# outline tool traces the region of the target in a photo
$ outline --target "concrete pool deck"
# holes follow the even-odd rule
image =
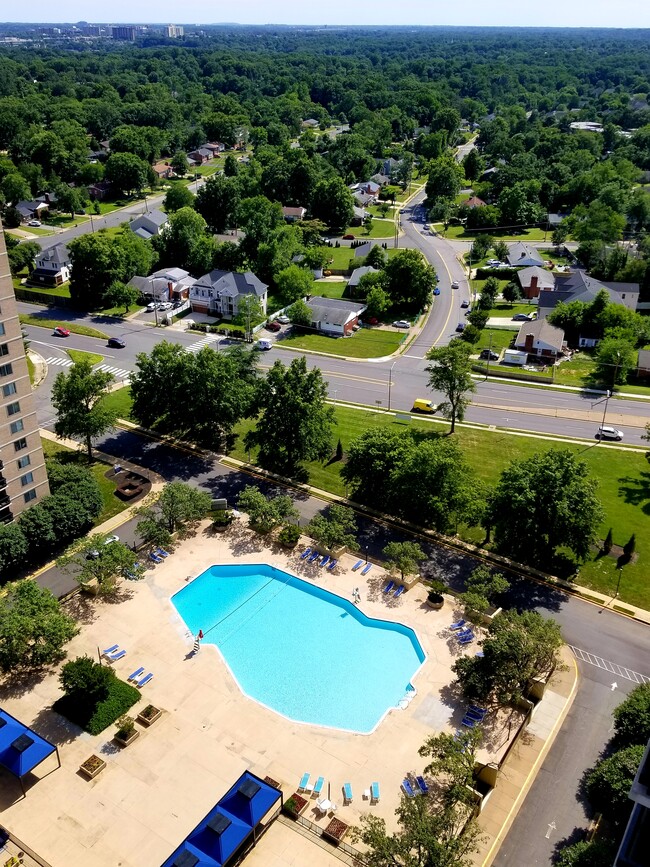
[[[387,576],[376,564],[365,578],[350,570],[357,558],[345,555],[333,574],[298,559],[302,544],[293,552],[270,546],[239,523],[224,533],[209,534],[206,522],[196,536],[178,544],[174,554],[148,571],[142,582],[122,584],[118,602],[78,596],[72,601],[82,629],[67,648],[69,660],[117,643],[128,652],[114,667],[123,680],[140,665],[154,674],[132,716],[150,702],[165,711],[149,730],[138,726],[141,736],[124,751],[113,744],[114,725],[97,737],[82,732],[49,709],[60,694],[57,669],[17,690],[1,689],[2,706],[59,747],[62,768],[51,772],[47,762],[37,772],[38,781],[26,781],[27,797],[22,799],[19,783],[3,773],[0,791],[2,823],[54,867],[158,867],[245,769],[279,781],[286,797],[294,792],[303,773],[325,777],[324,794],[339,805],[337,816],[349,824],[357,824],[360,814],[369,810],[394,828],[401,782],[409,771],[421,772],[424,764],[417,751],[426,738],[441,731],[456,731],[463,714],[463,705],[449,687],[454,676],[449,667],[461,653],[475,653],[475,645],[460,650],[447,628],[458,613],[450,599],[440,612],[426,607],[427,588],[419,584],[396,600],[381,593]],[[193,640],[169,598],[212,564],[268,562],[350,599],[354,587],[360,587],[361,609],[370,616],[398,620],[415,629],[428,658],[413,682],[418,692],[406,710],[391,711],[373,734],[361,735],[291,722],[242,695],[214,647],[207,645],[193,656]],[[498,720],[488,733],[489,752],[479,756],[481,761],[499,761],[513,732]],[[293,864],[296,852],[282,841],[291,830],[271,830],[265,839],[280,841],[272,859],[256,863]],[[79,766],[92,752],[104,758],[108,767],[90,782],[80,775]],[[361,796],[375,779],[381,785],[381,801],[372,806]],[[310,864],[330,865],[332,856],[314,846]],[[351,782],[355,798],[349,806],[342,806],[342,783]],[[328,820],[318,819],[314,799],[302,814],[323,827]],[[250,859],[252,863],[264,854],[264,841]],[[326,636],[305,638],[327,643]]]

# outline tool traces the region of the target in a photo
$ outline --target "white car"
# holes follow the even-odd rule
[[[290,323],[290,321],[289,317],[283,314],[277,317],[276,316],[276,321],[282,325],[286,325]]]
[[[146,307],[146,311],[148,312],[152,312],[158,309],[160,305],[156,302],[150,302]]]
[[[457,281],[453,281],[451,284],[451,288],[454,289],[459,289],[459,282]]]
[[[487,260],[486,265],[490,267],[497,267],[501,265],[501,264],[500,260],[494,259],[491,259]]]
[[[596,436],[597,439],[619,441],[623,439],[624,435],[622,431],[610,426],[601,426],[598,429]]]
[[[425,231],[429,231],[430,229],[430,225],[426,223],[425,223],[423,227],[423,228]]]
[[[171,309],[172,309],[173,305],[171,302],[161,302],[163,303],[159,303],[158,308],[159,310],[164,311]]]
[[[411,323],[405,320],[397,320],[392,323],[393,327],[403,329],[408,329],[411,327]]]
[[[106,537],[104,541],[104,545],[108,545],[120,541],[119,535],[113,534]],[[100,553],[98,549],[93,549],[87,552],[86,559],[96,559],[100,557]]]
[[[28,222],[28,226],[33,227],[41,227],[41,223],[38,219],[33,219]]]

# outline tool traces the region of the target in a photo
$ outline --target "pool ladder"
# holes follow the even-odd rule
[[[407,690],[403,698],[398,701],[397,706],[400,709],[405,710],[409,706],[412,699],[416,696],[417,692],[416,688],[409,683],[407,687]]]

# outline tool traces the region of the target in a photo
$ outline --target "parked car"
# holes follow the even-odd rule
[[[354,240],[355,238],[356,237],[352,234],[346,234],[342,236],[343,241],[344,240]]]
[[[116,337],[110,337],[107,342],[107,346],[111,348],[126,348],[126,343],[122,338]]]
[[[70,331],[66,328],[61,326],[56,326],[53,331],[53,336],[63,337],[67,337],[70,335]]]
[[[433,295],[435,296],[439,296],[440,295],[440,291],[439,287],[436,286],[433,291]]]
[[[482,360],[489,360],[494,361],[498,360],[498,354],[488,349],[483,349],[478,357]]]
[[[274,320],[268,320],[265,326],[266,329],[272,332],[279,332],[281,329],[281,324]]]
[[[172,309],[176,309],[180,307],[184,302],[180,300],[176,300],[172,302]]]
[[[453,281],[451,284],[451,288],[454,289],[458,289],[459,287],[459,282],[457,281]]]
[[[172,309],[172,305],[173,306],[171,302],[160,302],[158,306],[158,310],[164,311]]]
[[[393,327],[403,329],[408,329],[411,327],[411,323],[405,320],[397,320],[392,323]]]
[[[28,222],[28,226],[33,227],[39,227],[41,226],[41,222],[37,219],[33,219]]]
[[[146,311],[148,312],[152,312],[158,309],[159,309],[159,304],[156,302],[150,302],[146,307]]]
[[[377,317],[369,317],[362,320],[360,318],[359,323],[361,325],[374,326],[379,324],[379,321]]]
[[[623,432],[613,427],[601,425],[598,429],[596,435],[596,439],[621,441],[624,436]]]
[[[272,349],[273,344],[271,340],[266,339],[262,338],[257,341],[256,346],[258,350],[266,351]]]
[[[120,541],[119,535],[113,534],[106,537],[104,541],[104,545],[108,545]],[[93,549],[87,552],[86,559],[97,559],[100,555],[100,551],[96,549]]]
[[[501,264],[499,259],[491,259],[487,260],[486,265],[489,267],[499,266]]]
[[[282,325],[286,325],[290,323],[290,321],[289,317],[283,314],[276,318],[276,321]]]
[[[459,322],[456,328],[456,332],[463,332],[466,326],[467,325],[463,322]]]
[[[461,308],[466,309],[464,308],[469,308],[469,301],[467,300],[463,300],[461,303]]]
[[[531,321],[535,319],[537,313],[533,312],[529,314],[521,313],[515,314],[512,318],[513,321]]]
[[[430,229],[430,225],[426,223],[425,223],[423,227],[424,231],[429,231]]]

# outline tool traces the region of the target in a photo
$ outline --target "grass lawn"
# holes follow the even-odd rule
[[[275,344],[277,348],[306,349],[347,357],[364,358],[380,357],[391,355],[400,345],[405,337],[404,333],[363,328],[349,338],[332,338],[318,334],[303,334],[285,338]]]
[[[33,385],[35,377],[35,366],[28,353],[26,359],[30,381],[31,384]]]
[[[118,417],[127,420],[131,420],[132,401],[129,386],[125,386],[121,388],[113,391],[104,398],[104,405],[112,410],[114,410],[118,413]]]
[[[99,354],[95,353],[71,349],[66,351],[74,363],[85,359],[90,361],[93,366],[103,361],[103,356]]]
[[[354,251],[349,247],[340,246],[342,247],[325,247],[321,248],[331,261],[325,268],[333,268],[337,270],[347,270],[349,267],[350,261],[354,254]]]
[[[509,348],[515,332],[505,329],[494,329],[486,328],[481,331],[481,336],[478,342],[473,345],[473,350],[478,353],[483,349],[487,349],[491,346],[492,350],[498,354],[503,350]]]
[[[344,234],[351,234],[360,240],[371,239],[378,239],[393,238],[395,231],[395,223],[391,220],[386,220],[374,219],[370,233],[368,234],[364,226],[348,228]]]
[[[371,205],[366,209],[373,217],[377,218],[390,219],[391,215],[394,215],[395,210],[398,206],[389,205],[388,209],[384,217],[383,210],[380,205]]]
[[[496,239],[508,241],[542,241],[550,237],[550,233],[538,228],[533,228],[523,231],[519,234],[510,234],[506,232],[489,231],[489,234]],[[442,236],[449,239],[472,240],[478,236],[473,231],[466,232],[462,225],[457,225],[449,226],[446,232],[444,232],[442,223],[437,223],[435,228]],[[478,234],[484,235],[485,231]]]
[[[31,292],[43,295],[48,295],[54,298],[70,298],[69,283],[65,283],[57,287],[31,287],[20,284],[20,280],[18,278],[14,278],[14,287],[20,289],[25,292]]]
[[[416,180],[411,182],[406,190],[398,194],[396,198],[396,202],[404,202],[418,190],[424,187],[425,184],[420,181]]]
[[[98,483],[102,493],[103,505],[102,511],[95,521],[95,527],[114,516],[118,514],[128,507],[128,503],[121,501],[114,493],[117,486],[113,480],[105,477],[105,473],[112,467],[108,464],[96,460],[89,468]],[[54,458],[62,463],[73,463],[88,467],[85,453],[74,451],[57,442],[42,438],[42,446],[46,458]]]
[[[329,280],[315,281],[313,294],[323,297],[335,299],[339,299],[343,298],[347,285],[347,281],[343,279],[335,281]]]
[[[85,215],[75,214],[74,218],[69,215],[71,214],[56,214],[58,215],[48,216],[46,220],[46,225],[64,229],[68,229],[76,226],[81,223],[87,222],[89,221],[89,217]]]
[[[52,329],[62,323],[60,321],[46,318],[40,315],[32,314],[20,314],[19,319],[22,324],[32,325]],[[85,336],[103,339],[108,339],[108,335],[97,329],[74,322],[68,322],[64,324],[71,332]]]
[[[24,227],[22,226],[18,229],[6,229],[7,232],[22,240],[25,238],[20,232],[28,233],[33,235],[44,236],[49,236],[53,234],[53,231],[44,227],[30,227],[25,225]]]
[[[502,318],[506,320],[512,320],[513,316],[520,313],[529,314],[536,311],[537,305],[519,302],[512,305],[505,302],[499,302],[489,312],[489,318]]]

